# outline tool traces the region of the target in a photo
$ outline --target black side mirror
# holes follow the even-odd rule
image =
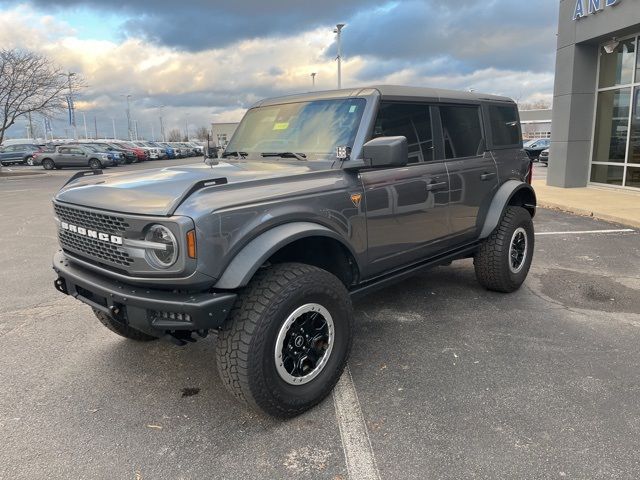
[[[406,136],[395,136],[393,137],[381,137],[373,139],[363,145],[363,156],[372,168],[389,167],[399,167],[407,165],[408,161],[408,148]]]

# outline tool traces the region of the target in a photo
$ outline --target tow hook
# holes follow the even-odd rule
[[[61,277],[60,277],[54,281],[54,287],[60,292],[64,294],[68,295],[68,292],[65,279]]]
[[[178,346],[184,346],[188,343],[195,343],[198,338],[194,338],[193,334],[195,333],[196,337],[203,339],[208,336],[209,330],[205,329],[194,331],[168,331],[162,338]]]

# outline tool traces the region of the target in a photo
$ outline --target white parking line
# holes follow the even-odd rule
[[[333,392],[334,403],[345,457],[349,480],[380,480],[380,477],[365,421],[348,365]]]
[[[614,230],[600,230],[578,231],[574,231],[552,232],[536,232],[535,235],[557,235],[578,234],[597,234],[620,233],[632,233],[636,231],[632,229],[616,229]]]

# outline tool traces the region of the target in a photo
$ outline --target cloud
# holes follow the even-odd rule
[[[83,74],[89,86],[76,101],[89,120],[95,116],[100,130],[111,132],[111,118],[115,118],[119,135],[126,134],[124,94],[132,94],[132,114],[146,134],[159,131],[159,105],[164,105],[163,114],[166,128],[194,128],[216,121],[238,120],[246,108],[261,98],[308,91],[311,87],[310,72],[316,72],[316,89],[335,89],[336,72],[334,36],[331,29],[337,15],[348,24],[344,31],[343,85],[348,87],[377,83],[393,83],[467,89],[505,94],[521,100],[550,99],[553,86],[553,57],[555,50],[555,6],[553,0],[539,0],[538,9],[523,10],[523,0],[490,0],[481,9],[478,2],[469,0],[384,2],[351,2],[342,10],[342,2],[274,2],[240,1],[216,5],[215,18],[211,17],[212,4],[203,0],[185,0],[179,9],[163,1],[153,5],[153,18],[148,11],[134,22],[130,17],[150,7],[139,0],[110,3],[110,24],[114,24],[113,15],[117,11],[128,34],[111,38],[89,37],[78,32],[87,28],[71,23],[65,9],[82,7],[86,19],[91,11],[97,22],[105,4],[54,0],[44,14],[35,6],[20,5],[3,9],[0,2],[0,46],[30,48],[50,56],[65,69]],[[153,37],[145,27],[154,19],[163,21],[165,29],[176,29],[176,41],[164,34]],[[271,24],[267,29],[253,28],[254,22]],[[184,23],[183,11],[193,16],[192,23]],[[202,37],[214,38],[200,44]],[[63,120],[56,124],[63,129]]]

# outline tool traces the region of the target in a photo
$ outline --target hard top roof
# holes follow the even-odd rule
[[[348,89],[321,91],[286,96],[267,99],[256,102],[252,107],[316,100],[322,99],[363,97],[378,92],[383,100],[400,101],[467,102],[476,103],[482,101],[503,102],[514,103],[512,99],[502,96],[481,93],[422,87],[391,85],[374,85],[370,86]]]

